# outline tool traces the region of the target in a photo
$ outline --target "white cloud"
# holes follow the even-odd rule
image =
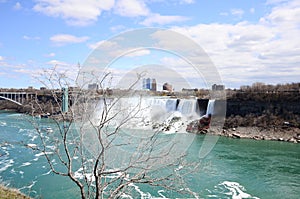
[[[95,22],[101,14],[103,10],[104,11],[111,10],[114,5],[114,0],[100,0],[102,1],[94,0],[87,0],[83,1],[79,0],[54,0],[56,1],[50,0],[36,0],[37,3],[34,5],[33,10],[37,11],[49,16],[56,17],[60,17],[64,19],[69,25],[81,26],[85,26]]]
[[[223,16],[227,16],[230,15],[226,12],[221,12],[220,15]]]
[[[115,42],[104,40],[100,40],[102,41],[99,41],[95,43],[90,44],[87,46],[91,49],[95,49],[99,47],[100,45],[102,50],[103,49],[107,50],[112,49],[118,47],[118,44]]]
[[[249,12],[250,10],[250,13],[253,13],[251,14],[255,13],[255,8],[250,8]]]
[[[28,40],[40,40],[40,37],[36,36],[33,37],[25,35],[24,34],[23,39]]]
[[[118,32],[122,30],[126,29],[126,27],[122,25],[118,25],[116,26],[110,27],[110,30],[113,32]]]
[[[90,38],[85,36],[81,37],[78,37],[73,35],[65,34],[58,34],[53,36],[49,39],[56,45],[60,45],[58,46],[69,44],[77,43],[81,43],[86,41]]]
[[[21,69],[17,69],[13,71],[15,72],[25,74],[33,74],[33,71],[29,69],[19,68]]]
[[[22,9],[22,6],[20,2],[18,2],[14,5],[13,9],[15,10],[19,10]]]
[[[150,50],[146,49],[138,49],[136,50],[131,52],[125,55],[127,57],[134,57],[148,55],[150,54]]]
[[[56,60],[51,60],[47,62],[48,65],[57,66],[55,65],[62,66],[68,66],[69,64],[65,62]]]
[[[84,1],[78,0],[36,0],[36,3],[33,8],[34,11],[42,13],[48,16],[55,17],[59,17],[63,19],[68,25],[79,26],[86,26],[96,22],[101,15],[103,11],[107,11],[112,12],[117,15],[124,17],[136,18],[139,20],[143,20],[140,24],[148,26],[157,24],[161,25],[185,21],[189,18],[186,17],[173,15],[164,15],[153,13],[148,5],[162,1],[160,0],[94,0],[88,0]],[[179,0],[175,3],[180,4],[191,4],[196,2],[193,0]]]
[[[287,3],[277,5],[257,23],[242,22],[234,24],[199,24],[195,26],[187,27],[178,27],[173,29],[193,38],[209,55],[221,74],[225,82],[230,86],[238,86],[246,83],[258,81],[263,81],[267,83],[282,83],[279,81],[299,81],[300,73],[299,62],[300,64],[300,39],[298,35],[300,35],[300,1],[290,1]]]
[[[129,0],[131,1],[125,0],[118,0],[116,4],[115,11],[116,14],[123,16],[130,17],[146,16],[151,12],[143,1],[135,0]]]
[[[240,18],[243,16],[244,12],[244,10],[240,9],[231,9],[230,11],[232,15]]]
[[[4,61],[4,57],[2,56],[0,56],[0,61]]]
[[[191,4],[195,3],[195,0],[180,0],[180,4]]]
[[[298,28],[299,31],[300,17],[300,1],[290,1],[289,3],[277,6],[275,6],[272,10],[272,11],[268,16],[264,17],[265,20],[275,26],[284,26],[285,28]],[[284,30],[287,31],[286,29]]]
[[[158,25],[164,25],[177,22],[181,22],[189,20],[189,18],[183,16],[179,16],[171,15],[169,16],[157,14],[151,14],[143,21],[140,24],[147,26]]]
[[[266,3],[267,5],[271,5],[283,3],[290,1],[288,0],[267,0]]]

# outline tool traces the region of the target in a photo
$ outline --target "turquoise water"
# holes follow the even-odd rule
[[[200,165],[200,170],[185,177],[186,182],[192,191],[196,193],[199,198],[299,198],[300,194],[300,145],[296,144],[280,142],[231,139],[223,137],[220,137],[217,143],[209,154],[203,159],[199,159],[199,150],[203,143],[204,136],[196,136],[193,143],[188,150],[188,161],[193,162],[198,162]],[[0,112],[0,183],[20,189],[20,191],[33,197],[50,198],[78,198],[78,191],[75,186],[64,177],[57,176],[52,174],[45,160],[38,152],[25,146],[29,143],[36,143],[38,139],[36,132],[27,121],[26,116],[18,114],[5,112]],[[177,197],[160,188],[150,188],[146,186],[141,186],[135,185],[136,194],[133,198],[150,198]],[[180,134],[185,141],[192,134]],[[45,126],[50,125],[50,121],[45,119],[41,121]]]

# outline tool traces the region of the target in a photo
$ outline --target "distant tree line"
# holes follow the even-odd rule
[[[250,86],[242,86],[240,87],[240,91],[245,92],[300,92],[300,83],[293,83],[279,84],[275,85],[267,84],[261,82],[258,82],[254,83]]]

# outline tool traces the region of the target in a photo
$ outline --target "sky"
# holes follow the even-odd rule
[[[300,0],[253,0],[249,1],[235,0],[212,0],[208,1],[200,0],[87,0],[83,1],[77,0],[0,0],[0,88],[26,88],[30,86],[38,88],[42,85],[37,78],[44,70],[54,67],[76,73],[79,65],[84,66],[98,46],[110,44],[108,41],[127,31],[132,31],[145,28],[156,28],[170,30],[182,35],[199,45],[210,59],[226,87],[233,88],[238,88],[242,85],[250,85],[256,82],[263,82],[267,84],[279,84],[295,82],[300,82]],[[182,58],[167,51],[161,53],[156,49],[147,49],[140,45],[141,49],[135,52],[130,52],[118,60],[118,65],[114,71],[120,74],[123,67],[130,65],[151,68],[151,65],[167,67],[175,71],[180,77],[184,72],[186,65]],[[202,86],[196,82],[197,78],[192,79],[191,87]],[[144,37],[136,37],[136,40],[148,39]],[[183,77],[189,80],[189,74]],[[165,36],[163,39],[172,42]],[[157,67],[153,67],[157,74]],[[152,76],[156,75],[152,72]]]

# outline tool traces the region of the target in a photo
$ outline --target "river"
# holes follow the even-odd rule
[[[291,143],[268,141],[260,141],[244,139],[232,139],[224,137],[220,137],[217,143],[206,157],[200,160],[198,155],[205,136],[201,135],[197,135],[188,150],[189,160],[200,163],[201,169],[196,173],[186,176],[186,180],[190,188],[201,198],[295,198],[299,198],[300,194],[300,145]],[[27,116],[10,112],[0,112],[0,182],[5,185],[19,189],[20,191],[33,197],[47,198],[78,198],[78,191],[74,185],[66,178],[54,175],[50,170],[43,156],[38,152],[26,147],[27,144],[36,142],[38,138],[35,131],[26,119]],[[141,198],[161,198],[168,197],[167,192],[161,189],[151,189],[145,186],[141,187],[136,186],[135,189]],[[187,133],[179,135],[184,138],[192,135]],[[46,125],[50,120],[44,119],[43,123]]]

